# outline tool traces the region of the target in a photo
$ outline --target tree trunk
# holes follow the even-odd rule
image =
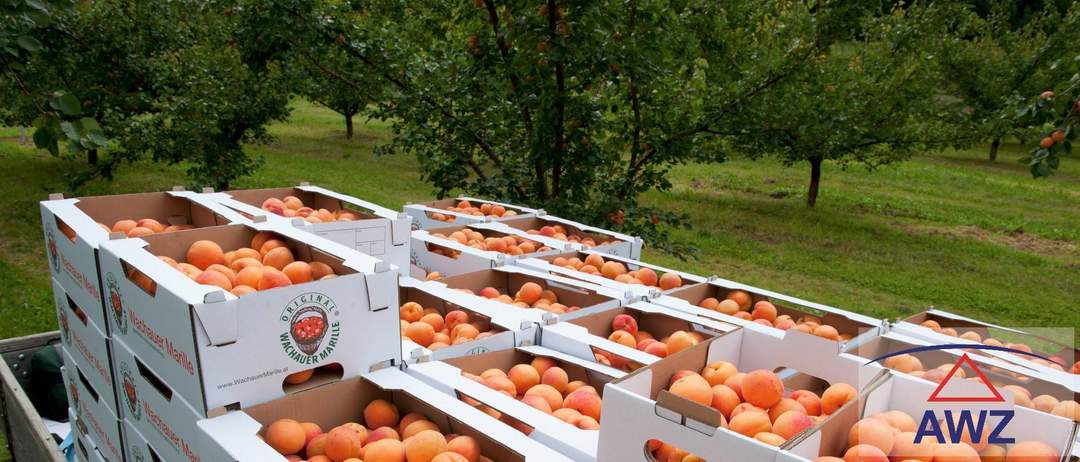
[[[989,156],[990,161],[996,161],[999,147],[1000,145],[1000,138],[995,138],[992,142],[990,149]]]
[[[96,165],[98,162],[98,152],[95,148],[87,151],[87,158],[88,164],[92,165]]]
[[[811,167],[811,175],[809,188],[807,198],[807,207],[812,208],[815,206],[818,194],[821,172],[821,167],[823,159],[820,156],[815,158],[810,158],[809,160]]]
[[[345,119],[346,127],[346,138],[351,139],[354,133],[353,118],[353,113],[349,112],[344,115]]]

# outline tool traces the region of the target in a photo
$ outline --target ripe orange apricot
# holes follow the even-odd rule
[[[138,227],[137,221],[126,219],[115,222],[111,229],[112,232],[118,232],[126,234],[134,228]]]
[[[935,443],[930,439],[923,439],[919,443],[915,443],[916,434],[911,432],[903,432],[895,435],[893,446],[889,454],[890,460],[901,461],[908,460],[926,462],[932,462],[934,455],[934,449]]]
[[[434,340],[435,331],[430,324],[418,321],[411,323],[406,330],[406,335],[409,339],[418,344],[425,347],[429,346]]]
[[[728,424],[728,428],[735,432],[751,438],[755,435],[762,432],[771,432],[772,426],[767,414],[763,412],[742,412],[734,416]]]
[[[473,437],[463,435],[455,437],[449,440],[447,444],[447,450],[451,452],[456,453],[464,457],[465,460],[469,462],[477,462],[480,456],[480,450],[477,442]]]
[[[742,391],[744,400],[761,408],[766,409],[771,407],[777,403],[782,399],[784,391],[784,386],[775,373],[762,369],[750,372],[742,379]]]
[[[678,274],[672,273],[665,273],[660,277],[658,282],[661,289],[666,291],[674,288],[681,287],[683,283],[681,278]]]
[[[152,229],[144,227],[138,226],[133,228],[126,233],[127,237],[131,238],[140,237],[151,235],[156,233]]]
[[[403,442],[408,440],[412,437],[424,431],[434,431],[438,432],[439,430],[438,425],[426,419],[417,420],[404,427],[401,436]]]
[[[997,445],[989,445],[980,452],[979,455],[982,462],[1006,462],[1006,456],[1007,452],[1004,447]]]
[[[673,354],[691,347],[698,343],[695,338],[684,331],[677,331],[672,334],[665,343],[667,344],[669,354]]]
[[[440,432],[432,430],[424,430],[405,440],[404,447],[406,458],[408,462],[430,462],[436,456],[447,451],[447,442],[444,436]]]
[[[229,292],[238,297],[252,293],[256,292],[257,290],[251,286],[243,285],[235,285]]]
[[[257,290],[268,290],[278,287],[282,287],[291,285],[291,282],[285,274],[272,267],[264,267],[262,271],[259,281],[256,287]]]
[[[874,446],[866,445],[858,445],[850,448],[846,451],[843,458],[844,462],[889,462],[888,458],[881,450]]]
[[[263,269],[261,265],[259,266],[252,266],[241,269],[236,276],[236,284],[257,288],[263,273]]]
[[[711,405],[713,399],[712,390],[708,382],[701,376],[697,374],[690,374],[675,381],[668,390],[672,393],[705,406]]]
[[[535,368],[528,364],[519,364],[514,366],[509,370],[507,375],[510,380],[514,383],[516,390],[524,391],[540,383],[541,379],[540,375]]]
[[[740,311],[749,311],[753,303],[752,296],[748,292],[741,290],[733,290],[728,292],[725,298],[735,301],[738,305]]]
[[[801,410],[790,410],[780,414],[774,421],[772,427],[772,432],[782,437],[786,440],[813,426],[813,420]]]
[[[732,411],[741,403],[739,396],[730,388],[724,385],[720,384],[711,387],[712,397],[711,406],[719,411],[726,419],[730,419]]]
[[[565,408],[560,408],[552,411],[552,415],[557,418],[569,424],[574,425],[576,421],[582,417],[581,413],[573,409]]]
[[[934,448],[934,462],[980,462],[980,458],[977,451],[969,445],[962,442],[960,443],[951,443],[937,444]]]
[[[569,383],[569,377],[565,370],[558,366],[548,368],[541,377],[540,383],[548,385],[552,387],[561,393],[566,393]]]
[[[642,267],[637,270],[636,278],[644,285],[649,286],[656,286],[658,282],[658,277],[655,271],[650,268]]]
[[[600,419],[602,404],[602,400],[595,392],[591,392],[588,388],[583,387],[567,395],[561,407],[573,409],[581,413],[582,415],[587,416],[599,421]]]
[[[325,263],[316,261],[309,262],[310,268],[311,266],[312,278],[316,280],[322,279],[324,276],[329,275],[335,274],[335,273],[332,267]]]
[[[213,264],[224,264],[224,254],[221,247],[217,243],[207,240],[200,240],[193,243],[189,248],[186,255],[187,262],[202,270]]]
[[[398,424],[400,414],[396,406],[391,402],[381,399],[376,399],[367,404],[363,412],[365,422],[368,428],[376,428],[385,426],[394,427]]]
[[[1006,462],[1052,462],[1060,459],[1060,455],[1051,447],[1045,443],[1034,441],[1025,441],[1017,443],[1008,449],[1006,458]]]
[[[883,420],[871,418],[865,418],[855,423],[848,432],[848,442],[849,446],[864,445],[868,445],[876,447],[886,454],[891,453],[894,443],[894,430],[887,424]]]
[[[532,282],[525,282],[519,289],[516,295],[516,298],[526,303],[531,304],[540,299],[543,289],[539,284]]]
[[[288,264],[281,270],[290,280],[293,284],[297,284],[313,280],[313,273],[311,267],[308,263],[301,261],[295,261]]]
[[[326,441],[328,437],[328,434],[324,433],[314,437],[309,441],[307,443],[305,450],[306,455],[310,457],[321,455],[323,455]]]
[[[516,386],[507,376],[491,375],[483,378],[483,384],[497,391],[503,392],[512,397],[516,396],[518,393]]]
[[[823,414],[827,415],[831,414],[848,402],[854,399],[857,395],[856,390],[850,385],[843,383],[838,383],[831,386],[822,394],[821,399],[822,410]]]
[[[806,414],[805,408],[799,403],[793,399],[789,398],[784,398],[767,410],[771,420],[775,423],[778,417],[784,413],[790,411],[795,411]]]
[[[763,300],[754,304],[752,315],[752,319],[765,319],[771,323],[775,321],[777,317],[777,309],[771,302]]]
[[[602,274],[609,279],[613,279],[618,276],[626,273],[627,271],[626,267],[621,262],[613,261],[607,261],[602,265],[600,269]]]
[[[208,271],[210,270],[201,272],[194,281],[200,284],[216,286],[227,291],[232,290],[232,285],[226,275],[216,271]]]
[[[790,398],[800,403],[806,411],[809,416],[817,416],[821,415],[821,401],[817,394],[814,393],[807,390],[797,390],[791,393]]]
[[[298,372],[287,375],[283,382],[290,384],[300,384],[305,382],[311,378],[314,373],[314,369],[309,369],[302,371]]]
[[[304,448],[306,441],[306,432],[299,422],[291,419],[280,419],[270,424],[265,433],[264,438],[267,444],[283,455],[293,454],[297,453]]]
[[[813,329],[812,334],[819,337],[825,338],[836,341],[840,341],[840,336],[836,328],[828,325],[821,325]]]
[[[267,266],[271,266],[279,270],[285,269],[283,268],[295,260],[291,251],[286,247],[277,247],[268,251],[263,257],[262,263]]]
[[[1080,405],[1076,401],[1068,400],[1062,400],[1052,410],[1051,414],[1073,420],[1075,422],[1080,422]]]
[[[406,462],[404,446],[402,442],[392,439],[382,439],[372,443],[364,448],[363,462]]]
[[[363,441],[359,433],[349,428],[343,427],[339,427],[330,431],[323,449],[326,456],[334,461],[342,461],[349,458],[359,458],[362,454],[362,447]]]

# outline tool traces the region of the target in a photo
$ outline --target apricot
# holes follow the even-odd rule
[[[551,407],[547,400],[537,395],[529,395],[522,397],[521,402],[529,406],[541,411],[545,413],[551,414],[553,412]]]
[[[750,294],[742,290],[732,290],[727,294],[726,298],[736,302],[740,311],[749,311],[753,302]]]
[[[412,437],[424,431],[434,431],[438,432],[439,430],[438,426],[434,423],[425,419],[421,419],[415,421],[404,427],[404,428],[401,434],[402,441],[408,441]]]
[[[397,430],[391,427],[379,427],[368,433],[366,439],[365,437],[364,446],[376,441],[383,439],[389,439],[400,440],[401,439]]]
[[[245,285],[235,285],[229,292],[238,297],[252,293],[258,291],[252,287]]]
[[[612,330],[623,330],[635,336],[638,334],[638,324],[636,319],[627,314],[619,314],[614,317],[612,321]]]
[[[302,261],[295,261],[288,264],[281,270],[290,280],[293,284],[297,284],[313,280],[313,273],[309,264]]]
[[[612,341],[631,348],[635,348],[637,343],[634,337],[631,333],[621,330],[616,330],[609,335],[608,340]]]
[[[678,274],[670,273],[665,273],[658,279],[659,287],[663,290],[668,290],[680,287],[684,284],[681,278]]]
[[[139,226],[138,227],[133,228],[126,233],[126,236],[130,238],[141,237],[151,235],[156,233],[151,229]]]
[[[541,377],[534,367],[528,364],[519,364],[512,367],[508,373],[508,378],[512,381],[515,386],[516,390],[526,390],[540,383]]]
[[[123,219],[115,222],[111,229],[112,232],[117,232],[126,234],[130,231],[138,226],[137,222],[133,220],[127,219]]]
[[[556,366],[556,362],[552,359],[547,357],[537,356],[529,363],[542,375],[548,368]]]
[[[526,303],[531,304],[536,302],[540,297],[544,289],[538,284],[533,282],[527,282],[521,286],[517,292],[516,298]]]
[[[195,279],[195,283],[206,285],[216,286],[227,291],[232,290],[232,285],[227,276],[220,272],[207,270],[200,273]]]
[[[423,314],[423,307],[419,304],[415,302],[406,302],[399,307],[399,319],[410,322],[410,323],[419,321]]]
[[[669,391],[674,394],[695,402],[705,406],[710,406],[713,398],[712,394],[712,390],[708,382],[701,376],[695,373],[681,378],[677,380],[670,386]]]
[[[912,432],[903,432],[893,436],[893,443],[891,451],[889,453],[889,459],[894,462],[907,461],[933,462],[934,458],[934,450],[935,444],[931,438],[925,438],[918,443],[915,443],[916,434]]]
[[[836,341],[840,341],[840,336],[838,332],[835,327],[827,325],[821,325],[813,329],[812,334],[816,336]]]
[[[905,373],[909,373],[915,371],[921,371],[925,369],[921,361],[917,358],[909,354],[903,354],[897,356],[889,357],[884,361],[884,365],[889,368]]]
[[[745,373],[739,372],[729,377],[723,384],[723,385],[727,386],[733,390],[740,397],[740,401],[744,399],[742,389],[742,383],[746,375]]]
[[[1064,400],[1055,405],[1051,412],[1054,415],[1070,419],[1076,422],[1080,422],[1080,405],[1076,401]]]
[[[430,462],[471,462],[470,460],[460,454],[451,451],[447,451],[439,454],[434,457]]]
[[[849,431],[848,438],[848,442],[849,446],[863,445],[870,445],[876,447],[886,454],[890,453],[894,444],[894,430],[886,423],[882,419],[866,418],[855,423]]]
[[[359,458],[361,455],[361,448],[363,444],[363,439],[359,433],[349,428],[343,427],[339,427],[330,431],[324,447],[324,454],[334,461],[342,461],[349,458]]]
[[[937,444],[934,448],[934,462],[980,462],[980,457],[977,451],[969,445],[961,442],[962,443],[951,443]]]
[[[328,438],[328,434],[324,433],[312,438],[307,444],[305,448],[305,454],[309,457],[323,455],[324,453],[325,444]]]
[[[286,376],[284,382],[288,384],[300,384],[305,382],[311,378],[314,373],[314,369],[310,369],[302,371],[293,373]]]
[[[981,461],[982,462],[1005,462],[1006,458],[1006,450],[1004,447],[997,445],[989,445],[978,453]]]
[[[561,408],[553,411],[552,414],[555,417],[569,424],[574,425],[576,421],[582,417],[582,414],[576,410],[567,408]]]
[[[910,415],[902,411],[891,410],[877,416],[894,428],[902,432],[916,432],[916,422]]]
[[[651,340],[650,339],[651,343],[641,350],[651,355],[663,358],[670,354],[670,349],[667,344]]]
[[[814,425],[813,420],[802,410],[801,405],[799,410],[791,410],[781,413],[778,417],[774,419],[772,426],[772,432],[780,436],[785,440],[789,439]]]
[[[263,268],[262,274],[256,287],[259,291],[271,289],[278,287],[282,287],[291,285],[291,281],[281,272],[271,267]]]
[[[767,412],[774,423],[779,416],[788,411],[794,411],[806,414],[805,408],[799,403],[793,399],[789,398],[783,398],[777,403],[769,408]]]
[[[777,316],[777,309],[771,302],[763,300],[754,304],[752,315],[752,319],[763,319],[768,321],[771,323],[775,321]]]
[[[248,267],[256,267],[260,268],[264,266],[261,261],[261,258],[244,257],[233,259],[233,261],[227,266],[232,270],[238,272]]]
[[[430,462],[437,455],[447,451],[447,442],[444,436],[437,431],[431,430],[424,430],[405,440],[404,447],[406,458],[408,462]]]
[[[775,433],[769,432],[762,432],[757,434],[753,437],[754,439],[771,446],[775,446],[777,447],[783,444],[786,440],[788,439],[784,437]]]
[[[764,369],[753,371],[747,374],[742,381],[742,391],[744,400],[761,408],[767,409],[779,402],[782,398],[784,393],[784,386],[775,373]]]
[[[850,448],[846,451],[843,458],[844,462],[888,462],[889,460],[887,456],[877,447],[869,445],[858,445]]]
[[[567,395],[561,407],[566,408],[573,409],[581,413],[582,415],[587,416],[599,421],[601,415],[602,401],[599,395],[587,388],[583,387]]]
[[[398,432],[404,432],[405,428],[414,422],[427,419],[424,415],[414,412],[410,412],[400,418],[397,428]],[[396,438],[400,440],[403,438]]]
[[[212,264],[224,264],[224,254],[221,247],[217,243],[207,240],[200,240],[193,243],[187,251],[186,256],[187,262],[202,270],[204,270]]]
[[[741,403],[739,396],[730,388],[724,385],[720,384],[711,387],[712,399],[710,405],[721,413],[727,420],[733,416],[731,414],[735,407]]]
[[[264,435],[266,443],[283,455],[293,454],[297,453],[304,448],[306,441],[306,433],[302,425],[297,421],[290,419],[279,419],[269,425]]]
[[[658,281],[658,277],[655,271],[650,268],[642,267],[637,270],[636,278],[644,285],[652,287],[657,285]]]
[[[425,347],[429,346],[434,340],[435,331],[430,324],[418,321],[409,324],[405,334],[409,339],[418,344]]]
[[[1031,401],[1034,408],[1043,412],[1051,413],[1060,402],[1052,396],[1046,394],[1035,397]]]
[[[791,393],[790,398],[793,399],[802,405],[808,415],[813,416],[817,416],[821,415],[821,402],[819,396],[812,392],[805,390],[797,390]]]
[[[728,425],[729,429],[735,432],[751,438],[755,435],[762,432],[770,432],[773,428],[767,414],[763,412],[742,412],[733,416]]]
[[[277,247],[270,250],[263,256],[262,263],[266,266],[270,266],[282,271],[286,266],[295,261],[293,254],[287,247]]]
[[[735,300],[726,299],[719,302],[715,310],[723,314],[730,315],[734,315],[740,312],[738,304]]]
[[[576,380],[577,381],[572,381],[567,384],[566,393],[569,393],[574,391],[587,385],[584,381]]]
[[[857,395],[856,390],[850,385],[843,383],[838,383],[831,386],[822,394],[821,399],[822,410],[823,414],[827,415],[831,414],[848,402],[854,399]]]
[[[713,297],[708,297],[699,302],[698,306],[705,309],[716,311],[719,305],[720,301]]]
[[[738,372],[737,368],[732,363],[724,361],[717,361],[707,365],[701,372],[702,377],[706,379],[713,386],[722,384],[730,377]]]
[[[569,382],[568,373],[560,367],[555,366],[550,368],[544,372],[540,379],[540,383],[548,385],[552,387],[560,393],[566,393]],[[521,389],[526,389],[531,388],[531,386],[526,388],[518,388]]]
[[[518,392],[515,383],[505,376],[499,376],[491,375],[493,376],[484,377],[482,383],[487,386],[497,391],[501,391],[512,397],[517,396]]]
[[[665,343],[667,344],[669,354],[674,354],[691,347],[698,343],[696,339],[684,331],[677,331],[671,334],[671,335]]]
[[[393,427],[397,425],[400,415],[398,409],[394,404],[382,399],[377,399],[370,402],[365,408],[363,412],[365,422],[368,427],[375,428],[386,426]]]
[[[404,443],[393,439],[381,439],[370,444],[364,447],[363,461],[368,462],[406,462]]]
[[[239,271],[236,276],[236,284],[248,286],[255,288],[257,288],[262,277],[263,273],[263,269],[261,265],[257,267],[255,266],[245,267]]]
[[[460,455],[468,462],[476,462],[480,456],[480,450],[477,441],[473,438],[469,436],[457,436],[450,439],[447,444],[447,450]]]
[[[610,279],[613,279],[620,275],[625,274],[627,271],[626,267],[621,262],[613,261],[607,261],[600,267],[601,273],[604,276]]]
[[[1060,456],[1056,450],[1045,443],[1034,441],[1025,441],[1017,443],[1008,449],[1006,457],[1006,462],[1054,462],[1059,460]]]
[[[582,416],[576,421],[575,421],[574,425],[583,430],[599,430],[600,428],[599,422],[595,419],[591,417],[587,416]]]

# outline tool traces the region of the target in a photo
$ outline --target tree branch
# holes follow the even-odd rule
[[[557,196],[560,192],[561,186],[562,160],[566,148],[565,135],[565,93],[566,89],[564,64],[560,52],[554,62],[555,66],[556,92],[555,102],[556,108],[556,119],[553,125],[555,131],[553,139],[553,156],[552,193]],[[557,39],[558,15],[558,9],[555,0],[547,0],[548,14],[548,30],[549,40],[554,44]],[[541,199],[545,198],[544,185],[545,180],[542,175],[539,179],[541,188]]]

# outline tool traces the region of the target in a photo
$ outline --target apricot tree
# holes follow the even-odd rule
[[[1068,80],[1058,85],[1058,91],[1048,90],[1034,98],[1018,99],[1017,118],[1021,123],[1037,127],[1043,134],[1038,143],[1021,161],[1027,163],[1033,176],[1037,178],[1050,176],[1059,168],[1061,155],[1068,155],[1072,153],[1072,143],[1076,140],[1077,132],[1080,128],[1080,54],[1072,58],[1059,61],[1056,65],[1070,69],[1074,72]]]

